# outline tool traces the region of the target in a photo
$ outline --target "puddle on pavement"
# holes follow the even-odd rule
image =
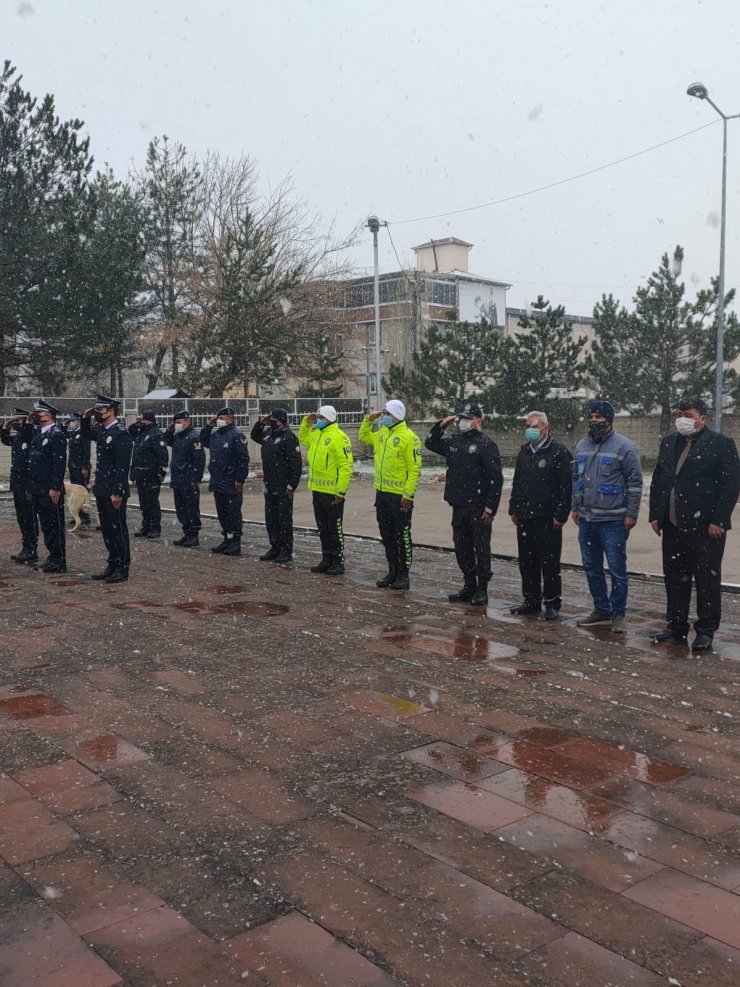
[[[388,693],[377,693],[378,699],[392,707],[396,715],[403,717],[414,715],[424,712],[424,707],[410,700],[407,700]]]
[[[170,605],[171,609],[187,612],[202,612],[210,609],[207,604],[202,602],[193,600],[194,601],[187,601],[176,603]]]
[[[520,652],[517,648],[462,629],[452,638],[441,632],[438,628],[422,624],[412,623],[408,625],[363,628],[362,635],[385,640],[401,648],[411,647],[418,650],[471,662],[490,662],[497,659],[502,660],[514,658]]]
[[[247,615],[261,616],[273,616],[283,614],[289,612],[289,606],[280,604],[259,602],[241,601],[231,601],[227,603],[210,607],[210,612],[219,614],[236,613]]]
[[[32,694],[0,701],[0,715],[4,715],[16,720],[32,719],[47,716],[53,716],[67,714],[68,710],[62,703],[51,697],[41,694]]]
[[[576,738],[576,734],[572,733],[552,727],[530,727],[518,732],[517,738],[546,747],[556,746]]]
[[[83,579],[60,579],[56,580],[50,580],[51,584],[57,586],[64,588],[68,588],[85,585],[89,585],[88,581]]]
[[[202,588],[202,592],[220,595],[244,593],[248,591],[248,587],[239,585],[234,586],[226,585],[217,585],[215,586],[207,586]]]

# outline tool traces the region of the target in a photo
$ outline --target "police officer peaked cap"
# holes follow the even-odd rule
[[[70,420],[82,420],[82,413],[78,411],[72,411],[68,416]]]
[[[151,422],[156,424],[156,416],[154,412],[150,410],[142,412],[141,418],[142,420]]]
[[[23,409],[15,408],[13,413],[15,417],[28,417],[29,412]]]
[[[47,412],[50,416],[56,416],[60,413],[59,410],[44,400],[40,399],[34,403],[34,410]]]
[[[460,418],[470,419],[483,418],[483,413],[479,405],[473,402],[467,402],[462,410],[459,414]]]
[[[217,412],[217,417],[219,416],[226,415],[231,417],[235,417],[234,411],[230,407],[226,406],[222,408]]]
[[[288,419],[288,414],[286,410],[282,408],[274,408],[270,413],[272,418],[286,424]]]
[[[190,413],[185,409],[173,414],[173,421],[184,420],[190,420]]]
[[[95,408],[101,410],[105,408],[111,408],[117,412],[119,407],[119,400],[106,396],[97,394],[96,399]]]

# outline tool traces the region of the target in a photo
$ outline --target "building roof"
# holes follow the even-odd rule
[[[453,244],[463,246],[471,250],[474,245],[455,237],[445,237],[447,238],[433,239],[410,249],[417,251],[428,248]]]
[[[179,388],[161,388],[159,389],[155,389],[144,395],[142,399],[151,400],[164,400],[190,397]]]

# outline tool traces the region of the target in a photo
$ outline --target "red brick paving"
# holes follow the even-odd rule
[[[554,627],[509,617],[506,608],[520,593],[515,569],[497,562],[496,589],[488,613],[447,605],[444,594],[459,581],[450,557],[418,551],[411,593],[390,595],[373,588],[381,558],[376,544],[349,542],[348,574],[320,598],[329,583],[306,572],[315,555],[315,540],[298,537],[295,570],[255,565],[250,529],[241,561],[178,552],[167,544],[137,546],[132,581],[114,591],[91,586],[81,574],[100,568],[97,538],[71,544],[70,578],[47,582],[30,570],[0,561],[0,578],[9,585],[0,626],[0,984],[84,987],[249,984],[283,987],[475,987],[652,986],[675,981],[685,987],[734,987],[740,980],[740,797],[737,792],[740,709],[736,657],[740,652],[740,599],[727,596],[717,655],[694,658],[652,645],[648,633],[663,623],[661,586],[635,583],[633,615],[625,638],[578,630],[569,616],[588,605],[581,574],[566,574],[566,620]],[[0,560],[14,545],[13,525],[0,519]],[[91,620],[96,622],[95,647],[78,648]],[[181,582],[188,584],[188,609],[171,607],[183,599]]]

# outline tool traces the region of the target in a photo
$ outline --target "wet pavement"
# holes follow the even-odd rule
[[[488,612],[446,602],[460,580],[451,554],[417,551],[409,593],[375,589],[383,551],[373,542],[348,539],[346,577],[311,575],[319,543],[299,535],[292,568],[257,562],[264,533],[250,526],[241,560],[208,555],[219,534],[209,522],[195,551],[174,548],[170,539],[136,544],[131,581],[111,588],[85,578],[102,567],[102,543],[86,534],[69,536],[67,576],[48,578],[7,560],[17,546],[14,523],[0,522],[0,982],[5,987],[79,987],[248,984],[281,987],[511,987],[736,986],[740,981],[740,596],[724,596],[725,620],[712,656],[652,644],[650,633],[662,627],[663,592],[658,584],[633,581],[627,635],[576,628],[575,617],[589,606],[581,573],[566,573],[564,619],[556,624],[508,615],[519,596],[516,567],[497,561]]]

